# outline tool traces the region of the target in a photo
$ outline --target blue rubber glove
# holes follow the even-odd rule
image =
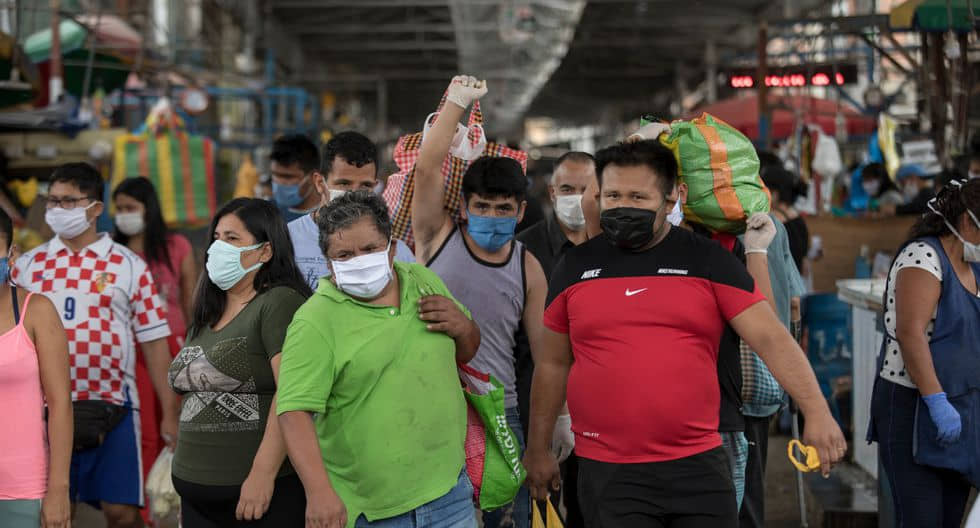
[[[960,416],[956,410],[949,402],[945,392],[941,392],[922,397],[927,407],[931,418],[936,425],[938,430],[937,439],[941,444],[948,445],[958,440],[962,430],[962,421]]]

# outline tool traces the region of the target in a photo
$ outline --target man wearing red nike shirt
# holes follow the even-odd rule
[[[597,153],[602,235],[568,250],[553,272],[545,314],[545,345],[541,361],[537,362],[532,389],[530,439],[524,462],[533,496],[543,498],[557,479],[558,466],[550,450],[551,434],[566,393],[580,462],[580,501],[587,526],[595,528],[670,527],[674,528],[737,527],[737,510],[731,475],[718,432],[720,394],[717,373],[718,344],[726,321],[759,355],[806,414],[805,442],[818,448],[825,475],[845,453],[846,443],[823,398],[806,358],[757,290],[745,267],[729,252],[710,240],[670,226],[666,219],[669,201],[676,200],[677,163],[672,153],[654,140],[614,145]]]

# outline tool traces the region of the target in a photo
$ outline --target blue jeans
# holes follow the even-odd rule
[[[502,528],[506,527],[523,528],[530,528],[530,498],[529,491],[525,486],[521,486],[514,502],[499,509],[483,513],[484,528]],[[517,406],[506,410],[508,424],[516,435],[520,446],[521,455],[522,457],[525,449],[524,436]]]
[[[972,486],[958,473],[917,464],[913,456],[914,416],[920,394],[918,390],[905,387],[883,379],[878,379],[872,397],[872,409],[879,445],[879,455],[881,463],[890,485],[896,520],[896,528],[960,528]]]
[[[464,468],[460,475],[456,486],[443,496],[406,513],[390,518],[377,520],[373,522],[368,521],[364,515],[359,516],[355,524],[355,528],[477,528],[473,497],[474,490]]]

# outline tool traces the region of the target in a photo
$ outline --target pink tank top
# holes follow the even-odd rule
[[[44,403],[36,348],[23,325],[27,306],[31,296],[27,295],[19,323],[13,328],[0,336],[0,400],[3,410],[3,425],[0,431],[0,500],[19,499],[39,499],[45,496],[47,482],[48,454],[45,423],[43,417]]]

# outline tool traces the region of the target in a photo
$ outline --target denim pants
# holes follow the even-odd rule
[[[477,528],[476,516],[473,501],[473,488],[464,468],[455,487],[443,496],[406,513],[393,517],[369,522],[363,514],[356,520],[355,528]]]
[[[523,528],[530,528],[530,498],[529,491],[525,486],[521,486],[513,503],[492,511],[483,513],[484,528],[502,528],[506,527]],[[523,429],[520,420],[518,407],[506,409],[507,420],[509,425],[518,439],[522,457],[525,449]]]
[[[872,398],[872,409],[879,445],[879,456],[890,485],[896,520],[896,528],[960,528],[971,487],[961,475],[952,471],[917,464],[913,457],[914,415],[919,396],[919,391],[878,378]]]

